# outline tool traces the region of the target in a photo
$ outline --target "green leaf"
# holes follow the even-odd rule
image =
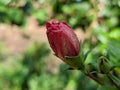
[[[111,39],[107,45],[107,48],[111,51],[109,52],[110,54],[110,61],[114,64],[118,64],[120,61],[120,54],[119,56],[120,50],[120,41],[119,40]]]
[[[117,90],[115,87],[111,86],[99,86],[97,90]]]
[[[92,50],[88,50],[85,54],[84,57],[84,61],[85,61],[87,57],[91,51]]]
[[[112,82],[112,84],[113,82],[115,86],[116,85],[119,89],[120,87],[120,79],[112,74],[110,73],[106,75],[108,76],[108,77]]]
[[[114,39],[119,40],[120,38],[120,28],[115,28],[110,32],[109,36]]]

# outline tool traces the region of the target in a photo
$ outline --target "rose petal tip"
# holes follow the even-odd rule
[[[51,26],[51,23],[47,22],[46,21],[46,26],[47,28]]]

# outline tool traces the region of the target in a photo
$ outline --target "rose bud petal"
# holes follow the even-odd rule
[[[53,22],[48,22],[46,23],[47,33],[46,31],[48,39],[50,45],[56,56],[62,59],[63,60],[65,60],[65,56],[71,56],[69,57],[73,56],[77,56],[79,53],[80,48],[80,44],[78,39],[76,35],[70,27],[64,22],[63,22],[51,21]]]

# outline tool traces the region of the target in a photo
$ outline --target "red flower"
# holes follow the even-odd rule
[[[62,59],[63,61],[65,58],[65,56],[77,56],[79,54],[80,44],[79,46],[79,41],[76,35],[70,27],[64,22],[63,22],[51,21],[53,22],[48,22],[46,23],[47,33],[48,40],[50,45],[52,49],[55,53],[55,55]]]

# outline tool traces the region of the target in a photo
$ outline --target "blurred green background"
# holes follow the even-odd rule
[[[98,56],[106,54],[108,49],[110,53],[110,59],[113,65],[114,64],[120,63],[120,5],[120,0],[0,0],[0,90],[97,90],[98,84],[92,80],[85,76],[79,71],[75,70],[71,71],[66,71],[67,65],[53,55],[48,44],[46,37],[45,30],[46,32],[45,25],[46,21],[49,21],[54,19],[60,21],[65,21],[74,29],[80,40],[84,40],[84,45],[83,47],[85,52],[90,49],[92,49],[91,54],[87,58],[86,64],[92,61],[96,63]],[[120,69],[115,67],[116,75],[120,77]]]

